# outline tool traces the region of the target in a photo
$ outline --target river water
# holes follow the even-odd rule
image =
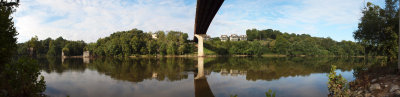
[[[364,68],[368,68],[375,61],[367,61],[362,58],[341,58],[325,57],[321,58],[315,57],[278,57],[274,58],[230,57],[217,57],[215,58],[99,58],[91,59],[73,58],[69,59],[53,58],[44,58],[38,59],[43,66],[41,73],[45,78],[46,84],[46,89],[45,94],[50,96],[91,97],[213,97],[227,97],[235,95],[239,97],[265,97],[268,90],[275,92],[277,97],[320,97],[327,96],[328,92],[327,84],[328,80],[327,74],[329,73],[331,65],[335,65],[339,68],[335,71],[345,77],[349,82],[356,78],[353,74],[357,69]]]

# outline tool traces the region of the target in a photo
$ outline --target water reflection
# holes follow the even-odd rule
[[[328,93],[326,84],[327,80],[326,74],[330,69],[330,65],[337,65],[340,73],[350,80],[354,79],[353,72],[353,68],[362,68],[370,66],[376,61],[372,60],[367,63],[361,58],[301,58],[235,58],[226,57],[222,58],[147,58],[105,58],[89,59],[88,62],[83,59],[66,59],[62,62],[61,58],[47,58],[38,60],[44,65],[42,74],[45,76],[47,85],[46,94],[53,96],[63,96],[67,95],[74,96],[148,96],[152,96],[191,97],[195,96],[199,97],[210,96],[225,97],[233,94],[237,94],[242,97],[253,96],[251,97],[265,96],[265,92],[269,89],[274,90],[280,96],[296,96],[301,97],[324,96]]]
[[[204,74],[204,57],[198,57],[198,62],[197,66],[198,70],[196,71],[198,71],[196,77],[194,78],[195,92],[195,97],[214,97],[214,96],[207,81],[207,79],[205,75]]]

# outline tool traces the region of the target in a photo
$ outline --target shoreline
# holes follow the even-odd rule
[[[127,56],[88,56],[90,57],[86,56],[59,56],[62,58],[100,58],[105,57],[122,58],[193,58],[200,57],[196,55],[198,54],[190,54],[186,55],[145,55]],[[217,57],[328,57],[345,58],[366,58],[365,56],[336,56],[332,55],[326,56],[316,56],[298,55],[294,56],[278,54],[264,54],[259,56],[255,55],[206,55],[202,57],[210,57],[208,58]],[[384,56],[368,56],[367,58],[384,58]],[[52,57],[59,57],[57,56],[49,56]],[[39,57],[43,57],[43,56],[39,56]],[[44,57],[48,57],[46,56],[44,56]]]

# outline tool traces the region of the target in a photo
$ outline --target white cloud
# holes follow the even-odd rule
[[[323,32],[335,33],[326,29],[338,28],[343,28],[349,25],[357,25],[359,19],[361,15],[361,8],[364,1],[354,0],[295,0],[280,0],[268,2],[264,0],[252,1],[243,0],[239,0],[231,4],[224,5],[226,9],[222,9],[224,13],[217,15],[215,20],[209,31],[213,31],[217,32],[221,31],[236,31],[232,33],[245,34],[245,30],[251,28],[264,29],[271,28],[276,30],[280,30],[284,32],[297,33],[302,33],[313,34]],[[346,29],[349,34],[350,37],[352,32],[351,30],[356,28],[349,28],[351,29]],[[223,30],[219,27],[225,27]],[[235,9],[233,10],[227,10],[229,9]],[[329,26],[329,28],[324,27]]]
[[[181,4],[184,0],[168,1],[159,0],[163,2],[144,0],[139,0],[136,2],[127,2],[120,0],[74,0],[70,1],[64,0],[35,0],[31,1],[22,1],[21,6],[18,10],[15,16],[16,22],[16,26],[19,32],[18,41],[22,42],[26,41],[36,34],[41,39],[49,37],[55,38],[59,36],[62,36],[68,39],[75,40],[84,40],[90,42],[95,42],[98,38],[107,36],[113,32],[136,28],[147,31],[168,30],[178,30],[186,32],[192,32],[194,19],[194,14],[195,10],[194,6]],[[184,18],[176,18],[180,16]]]
[[[189,1],[183,0],[137,0],[128,2],[124,0],[21,0],[21,5],[15,14],[16,26],[19,33],[18,41],[23,42],[29,40],[32,36],[36,35],[41,39],[49,37],[55,38],[61,36],[73,40],[83,40],[89,42],[93,42],[101,37],[105,37],[114,32],[137,28],[145,31],[172,30],[176,30],[188,33],[192,38],[193,34],[195,10],[196,0]],[[333,33],[335,32],[326,29],[346,28],[346,35],[351,37],[351,33],[354,28],[347,25],[356,25],[360,16],[360,11],[363,1],[359,0],[275,0],[271,1],[259,0],[250,1],[246,0],[226,0],[218,13],[215,17],[207,33],[215,37],[224,34],[245,34],[245,30],[250,28],[265,29],[270,28],[286,32],[315,34],[320,32]],[[336,36],[331,36],[334,40]]]

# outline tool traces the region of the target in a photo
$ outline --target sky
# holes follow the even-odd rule
[[[17,8],[17,12],[13,14],[16,28],[19,34],[17,37],[19,43],[27,41],[36,35],[41,40],[49,37],[54,39],[61,36],[66,39],[71,40],[83,40],[86,42],[96,42],[97,39],[109,36],[111,34],[118,31],[125,31],[136,28],[145,32],[168,31],[181,31],[189,34],[189,38],[192,39],[194,30],[194,23],[196,7],[196,0],[20,0],[21,5]],[[213,37],[218,37],[221,35],[227,35],[234,34],[245,35],[247,29],[272,29],[290,33],[303,34],[309,34],[316,37],[329,37],[337,41],[346,40],[354,41],[353,32],[357,29],[357,25],[361,16],[361,10],[367,1],[384,7],[384,0],[225,0],[225,1],[209,27],[207,34]]]

